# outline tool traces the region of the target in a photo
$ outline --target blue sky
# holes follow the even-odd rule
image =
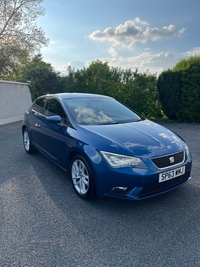
[[[54,68],[64,74],[67,74],[67,67],[70,65],[76,69],[80,69],[84,67],[88,67],[91,62],[97,60],[106,61],[110,66],[133,70],[137,69],[142,72],[148,71],[152,74],[159,74],[164,70],[175,66],[177,62],[184,58],[196,55],[200,55],[200,19],[199,15],[200,7],[200,0],[92,0],[45,0],[42,4],[46,11],[46,15],[37,20],[38,26],[42,28],[46,35],[50,40],[50,46],[41,49],[42,56],[45,62],[51,63]]]

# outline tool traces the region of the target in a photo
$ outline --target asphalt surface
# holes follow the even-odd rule
[[[186,141],[193,155],[193,161],[192,180],[180,188],[160,196],[145,200],[133,202],[109,199],[95,199],[89,202],[80,199],[74,192],[68,174],[52,163],[39,153],[32,155],[26,154],[22,145],[21,122],[0,126],[0,267],[19,267],[77,267],[81,266],[90,267],[119,267],[123,266],[140,267],[200,267],[200,176],[198,171],[200,159],[200,124],[184,124],[162,123],[183,137]]]

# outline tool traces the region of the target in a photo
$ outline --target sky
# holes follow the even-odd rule
[[[108,62],[109,66],[124,69],[138,70],[143,73],[158,74],[167,69],[172,68],[182,59],[186,59],[192,56],[200,56],[200,0],[69,0],[43,0],[42,5],[45,9],[45,16],[41,17],[37,20],[37,25],[43,29],[46,37],[50,39],[50,45],[41,49],[44,61],[51,64],[55,70],[64,75],[67,74],[67,69],[69,65],[76,70],[85,67],[97,60],[104,62]]]

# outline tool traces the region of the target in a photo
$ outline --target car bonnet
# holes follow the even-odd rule
[[[103,150],[115,153],[120,153],[128,155],[132,155],[146,158],[160,156],[160,155],[171,154],[185,149],[185,144],[183,140],[177,135],[166,128],[156,123],[152,122],[148,120],[130,123],[110,125],[86,126],[81,126],[87,131],[87,135],[90,140],[90,144],[92,142],[96,149]]]

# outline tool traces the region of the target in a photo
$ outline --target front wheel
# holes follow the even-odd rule
[[[78,196],[84,199],[90,199],[94,197],[94,178],[92,174],[92,171],[89,165],[83,156],[79,155],[76,155],[72,160],[70,166],[70,171],[72,182],[74,189]]]
[[[36,152],[36,150],[34,146],[33,146],[29,136],[29,134],[26,128],[25,128],[23,132],[23,143],[25,150],[28,154],[32,154]]]

